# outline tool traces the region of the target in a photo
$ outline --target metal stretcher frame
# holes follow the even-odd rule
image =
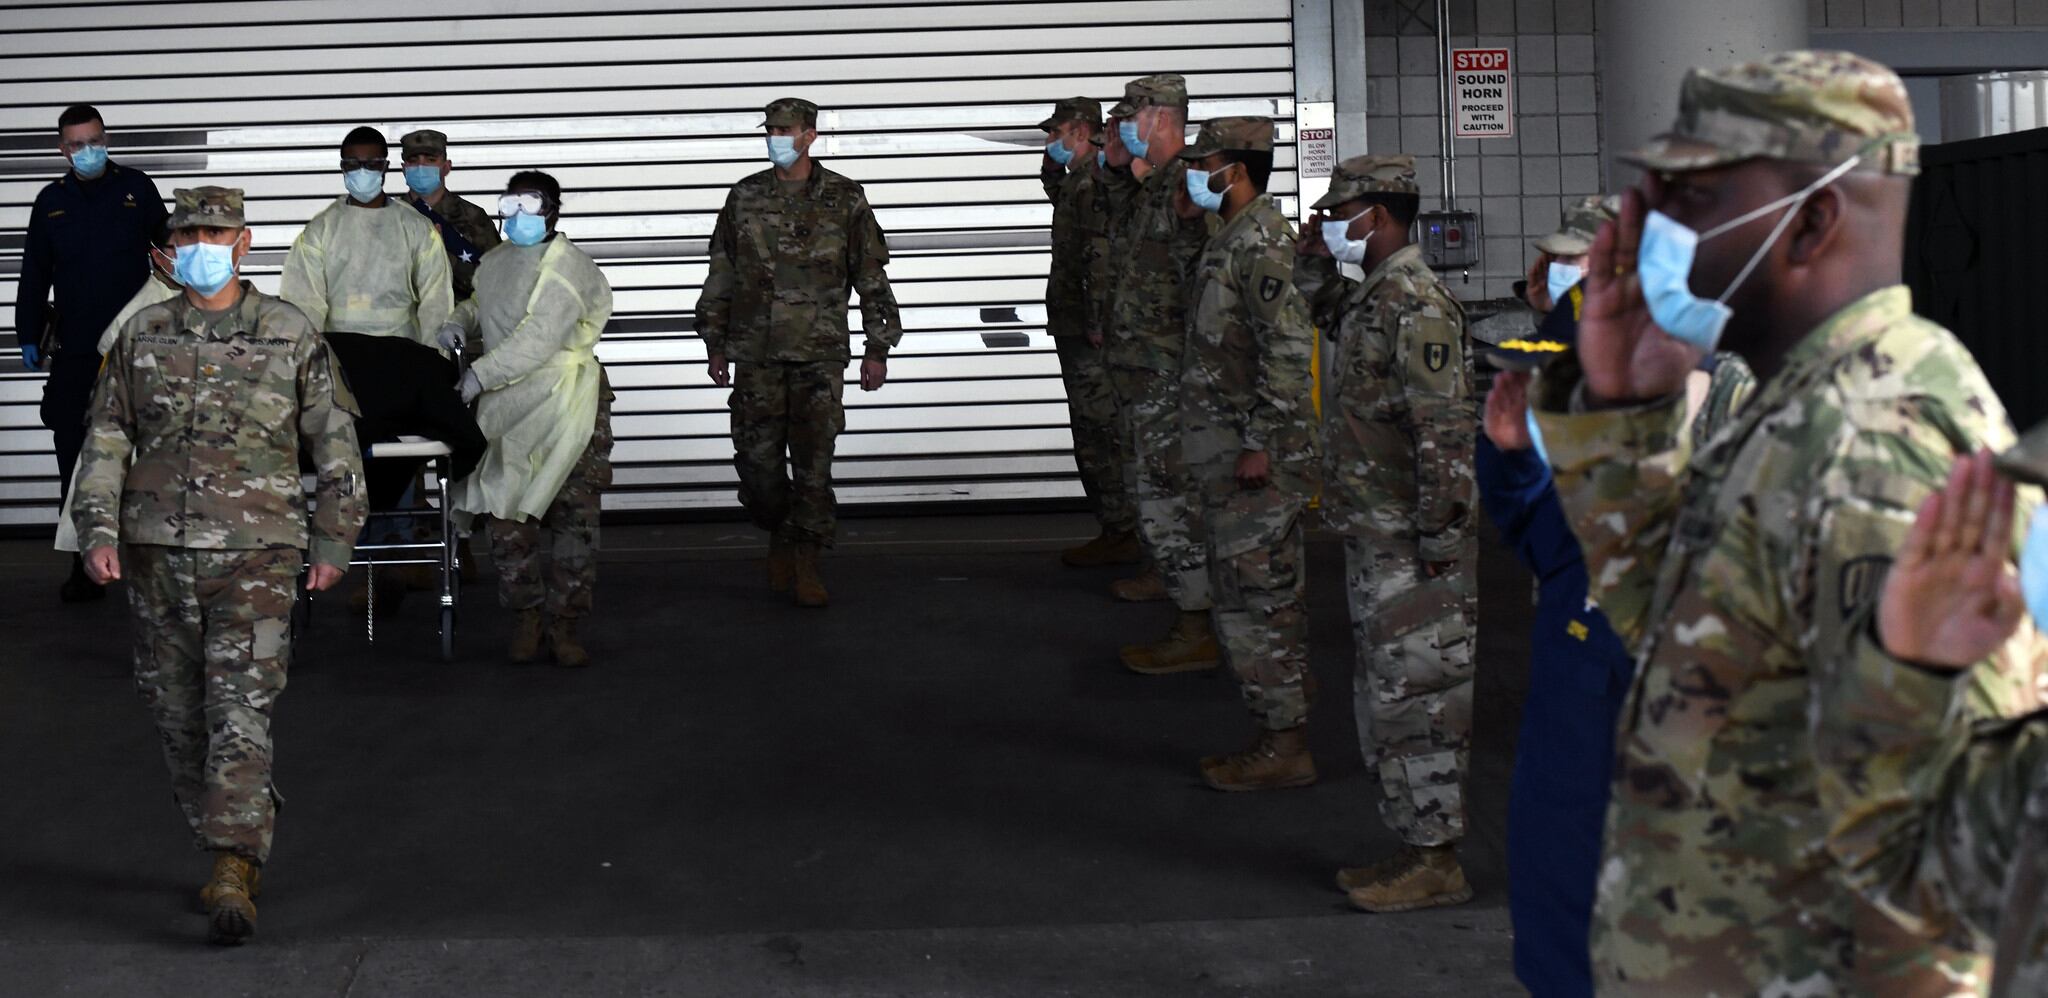
[[[366,590],[368,597],[365,632],[373,644],[376,638],[376,569],[380,566],[432,564],[439,567],[439,631],[442,660],[452,660],[461,567],[457,534],[448,489],[452,481],[452,449],[444,442],[403,435],[398,441],[373,443],[368,450],[367,458],[428,458],[439,483],[438,537],[432,542],[413,541],[356,545],[350,565],[367,567]],[[416,520],[423,512],[416,510],[371,510],[365,520],[366,535],[376,523],[397,520]]]

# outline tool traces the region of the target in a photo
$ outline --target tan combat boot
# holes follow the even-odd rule
[[[252,898],[257,867],[248,860],[231,852],[218,852],[216,857],[211,880],[202,890],[202,897],[206,898],[210,942],[221,945],[239,945],[254,934],[257,914]]]
[[[1377,875],[1368,882],[1347,891],[1351,903],[1360,910],[1377,913],[1390,913],[1463,903],[1472,899],[1473,893],[1451,846],[1420,847],[1404,846],[1401,852],[1390,860],[1377,866]]]
[[[779,535],[771,535],[767,564],[770,591],[777,593],[790,593],[794,583],[794,552],[791,544]]]
[[[1138,575],[1112,583],[1110,587],[1111,594],[1118,600],[1126,602],[1152,602],[1166,599],[1168,595],[1163,577],[1155,565],[1147,564]]]
[[[1132,671],[1146,675],[1162,675],[1215,669],[1220,663],[1220,649],[1214,635],[1209,613],[1205,611],[1182,611],[1165,638],[1153,644],[1124,646],[1118,654],[1124,665]]]
[[[1283,731],[1262,730],[1258,739],[1251,747],[1239,753],[1204,758],[1200,764],[1201,773],[1209,786],[1220,791],[1239,792],[1303,787],[1316,783],[1317,776],[1312,757],[1306,742],[1306,729],[1303,725]]]
[[[261,897],[262,868],[258,866],[251,865],[248,878],[245,884],[247,895],[252,901]],[[217,881],[211,879],[199,892],[199,899],[202,912],[210,910],[214,903]]]
[[[514,664],[532,664],[540,658],[544,629],[542,612],[538,607],[519,611],[515,621],[513,634],[508,647],[508,658]]]
[[[575,618],[558,617],[551,621],[548,631],[548,638],[555,664],[567,668],[582,668],[590,665],[590,656],[577,640],[575,634]]]
[[[821,578],[819,561],[821,553],[820,546],[816,544],[801,544],[796,547],[794,559],[794,590],[795,602],[798,606],[810,608],[822,608],[829,604],[829,596]]]
[[[1135,563],[1139,558],[1138,542],[1134,533],[1129,531],[1112,532],[1106,530],[1084,544],[1062,551],[1061,562],[1069,567],[1083,568]]]

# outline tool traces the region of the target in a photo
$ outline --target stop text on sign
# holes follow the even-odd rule
[[[1451,73],[1450,80],[1454,138],[1485,138],[1510,137],[1515,135],[1512,62],[1509,50],[1502,48],[1462,48],[1452,50],[1450,55]]]

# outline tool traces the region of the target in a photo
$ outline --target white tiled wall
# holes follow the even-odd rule
[[[1601,191],[1600,107],[1594,39],[1594,0],[1450,0],[1452,44],[1509,48],[1514,56],[1517,135],[1508,138],[1458,140],[1456,170],[1459,207],[1480,211],[1485,238],[1481,264],[1467,285],[1451,274],[1453,291],[1466,300],[1508,296],[1511,283],[1522,276],[1532,253],[1528,241],[1557,227],[1565,200]],[[1367,0],[1368,148],[1375,153],[1405,152],[1416,156],[1426,210],[1437,207],[1442,188],[1434,3],[1426,0]]]
[[[2048,26],[2048,0],[1808,0],[1810,25],[1816,28],[1848,28]]]

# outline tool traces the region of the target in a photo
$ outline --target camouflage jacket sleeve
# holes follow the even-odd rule
[[[709,355],[724,354],[729,333],[732,301],[737,284],[736,266],[739,234],[735,230],[735,194],[729,193],[726,202],[718,214],[708,248],[709,270],[695,309],[694,318],[696,330]]]
[[[1343,303],[1354,283],[1342,274],[1333,258],[1318,254],[1297,256],[1294,273],[1294,284],[1307,301],[1312,320],[1318,329],[1327,330],[1335,329],[1341,317]]]
[[[441,326],[449,321],[454,305],[451,267],[445,245],[437,229],[430,225],[425,227],[427,236],[414,251],[413,280],[416,299],[415,315],[420,342],[431,347],[436,345],[436,335]]]
[[[132,358],[132,334],[137,324],[132,318],[105,357],[92,403],[87,436],[79,456],[72,505],[73,524],[81,552],[119,544],[121,503],[129,460],[134,448],[135,415],[129,392],[128,373]]]
[[[853,276],[854,287],[859,296],[865,339],[865,356],[874,359],[886,358],[889,351],[899,343],[903,333],[899,309],[886,273],[889,254],[886,237],[866,197],[862,196],[854,202],[848,228],[847,251],[847,272]]]
[[[1635,649],[1647,630],[1660,561],[1671,537],[1682,499],[1678,482],[1692,452],[1683,393],[1638,408],[1573,413],[1570,396],[1579,381],[1568,365],[1553,365],[1536,383],[1535,410],[1561,504],[1585,554],[1590,598],[1596,600],[1625,645]]]
[[[1477,428],[1473,410],[1470,363],[1461,313],[1449,301],[1426,297],[1402,312],[1396,332],[1394,364],[1400,374],[1415,451],[1417,501],[1415,514],[1421,559],[1436,562],[1459,560],[1474,540],[1475,484],[1473,465]]]
[[[316,474],[315,503],[308,526],[309,554],[312,562],[346,569],[367,512],[360,447],[353,423],[359,412],[323,337],[314,335],[297,368],[299,446]]]
[[[279,296],[297,307],[318,331],[326,331],[328,293],[326,285],[324,234],[325,228],[322,216],[316,216],[299,234],[288,253],[282,272]]]
[[[1276,444],[1285,452],[1299,447],[1282,443],[1285,435],[1314,422],[1314,415],[1301,412],[1304,406],[1312,404],[1311,357],[1317,347],[1313,331],[1302,327],[1303,313],[1288,292],[1293,266],[1291,241],[1263,244],[1256,253],[1241,254],[1233,261],[1234,281],[1257,352],[1253,405],[1246,415],[1242,445],[1247,451],[1266,451]]]

